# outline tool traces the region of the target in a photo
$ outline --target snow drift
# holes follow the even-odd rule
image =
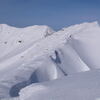
[[[83,30],[82,31],[77,33],[78,34],[73,34],[71,37],[71,43],[73,47],[77,52],[81,58],[91,69],[100,68],[100,60],[99,62],[100,56],[100,45],[99,47],[100,41],[100,27],[96,25],[97,26],[91,27],[93,28],[89,27],[89,28],[87,27]]]
[[[74,74],[75,75],[70,75],[66,77],[64,77],[61,79],[56,80],[54,81],[38,84],[34,84],[27,87],[21,90],[20,95],[20,99],[23,100],[33,100],[35,97],[35,100],[41,100],[41,97],[44,100],[98,100],[96,99],[100,98],[100,87],[99,89],[100,81],[100,77],[99,79],[100,74],[100,70],[96,70],[94,71],[85,72]]]

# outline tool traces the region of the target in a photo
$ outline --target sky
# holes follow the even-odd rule
[[[66,27],[74,24],[78,24],[84,22],[89,22],[96,21],[100,22],[100,0],[0,0],[0,24],[6,24],[11,25],[17,27],[24,27],[32,25],[47,25],[51,27],[56,30],[58,30],[64,27]]]

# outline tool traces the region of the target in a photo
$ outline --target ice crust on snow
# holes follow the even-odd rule
[[[99,78],[95,79],[93,79],[98,76],[100,71],[91,71],[99,68],[99,41],[99,36],[100,28],[97,22],[92,22],[94,23],[85,23],[77,25],[74,25],[67,28],[63,28],[63,29],[57,32],[54,32],[50,27],[46,26],[39,26],[37,25],[24,28],[17,28],[13,27],[3,24],[0,25],[0,46],[1,44],[0,51],[1,55],[0,56],[0,99],[7,98],[15,97],[19,96],[17,99],[24,100],[33,100],[33,98],[36,100],[40,100],[42,96],[43,97],[45,98],[42,100],[51,100],[49,99],[58,100],[64,100],[69,97],[69,100],[74,100],[74,98],[79,99],[80,100],[81,96],[86,96],[86,98],[81,99],[84,100],[93,100],[89,98],[91,98],[98,97],[99,89],[98,92],[96,87],[95,89],[96,83],[99,84]],[[91,85],[91,80],[95,81],[93,84],[93,88]],[[89,84],[90,88],[94,91],[91,91],[87,88]],[[82,93],[80,92],[80,96],[78,95],[77,91],[83,91]],[[96,91],[97,91],[95,96],[93,97],[92,94]],[[86,90],[85,90],[79,86],[85,87]],[[90,82],[89,83],[88,78],[90,78]],[[65,93],[69,91],[68,95]],[[71,76],[71,82],[70,79],[70,74]],[[76,82],[74,85],[74,81],[76,81]],[[92,79],[92,76],[95,77]],[[54,83],[54,86],[51,84]],[[84,83],[83,81],[85,81],[85,85]],[[75,89],[75,91],[72,90]],[[61,93],[63,92],[64,94]],[[91,92],[90,94],[88,93]]]

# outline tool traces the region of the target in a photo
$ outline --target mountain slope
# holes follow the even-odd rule
[[[7,58],[4,56],[9,55],[9,53],[17,51],[15,52],[20,52],[18,51],[22,52],[26,49],[28,48],[33,44],[39,40],[44,38],[52,34],[53,33],[55,32],[49,27],[47,26],[40,26],[36,25],[24,28],[17,28],[9,26],[5,24],[1,24],[0,27],[0,44],[1,48],[0,51],[1,55],[0,56],[0,60]]]

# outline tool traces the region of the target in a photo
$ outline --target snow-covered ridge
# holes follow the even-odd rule
[[[17,28],[11,27],[7,25],[1,25],[0,28],[0,40],[1,44],[0,51],[1,55],[0,56],[0,99],[5,98],[14,97],[18,96],[21,89],[26,87],[29,86],[34,83],[38,83],[40,87],[36,87],[35,89],[37,90],[34,91],[30,90],[30,95],[29,99],[31,97],[34,98],[34,93],[32,96],[32,93],[37,91],[38,88],[39,93],[43,92],[42,91],[41,82],[49,81],[57,79],[61,80],[60,79],[65,76],[72,75],[76,73],[93,70],[97,68],[100,68],[99,65],[99,61],[98,59],[100,55],[99,53],[100,49],[99,50],[100,37],[99,32],[100,34],[100,28],[97,22],[92,22],[94,23],[85,23],[77,25],[72,26],[67,28],[63,28],[63,29],[57,32],[55,32],[50,28],[46,26],[37,26],[37,25],[24,28]],[[21,98],[21,100],[25,100],[23,98],[24,89],[20,94]],[[29,94],[25,89],[25,95]],[[97,52],[93,51],[95,46],[96,51]],[[66,96],[65,94],[65,98],[67,98]],[[87,52],[92,51],[89,53]],[[88,49],[91,48],[91,50]],[[91,41],[93,40],[94,42]],[[96,52],[96,57],[95,55]],[[62,100],[64,99],[59,99]],[[72,100],[74,99],[69,99]]]
[[[18,51],[22,51],[22,50],[28,48],[33,44],[39,40],[44,38],[52,34],[53,33],[55,32],[49,27],[44,25],[41,26],[37,25],[36,25],[23,28],[17,28],[10,26],[9,26],[5,24],[1,24],[0,27],[0,47],[1,45],[0,54],[1,52],[0,58],[1,58],[7,54],[9,53],[17,50],[18,53]],[[23,49],[21,50],[19,49]]]

